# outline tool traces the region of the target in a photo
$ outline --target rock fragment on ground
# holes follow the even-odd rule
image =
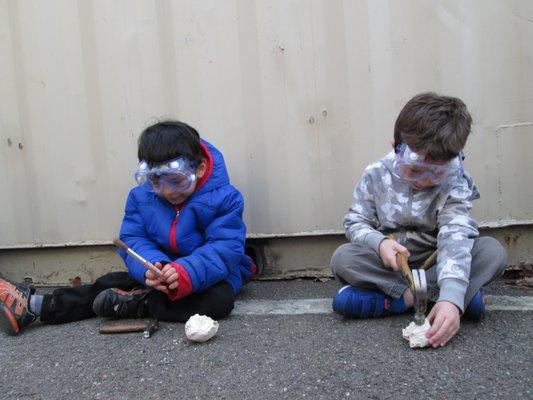
[[[219,326],[218,322],[214,320],[207,316],[195,314],[186,322],[185,327],[185,332],[188,339],[195,342],[205,342],[212,338],[216,334],[218,330]]]
[[[402,329],[402,335],[404,339],[408,340],[411,348],[421,347],[420,348],[429,346],[429,342],[426,336],[426,332],[432,327],[426,317],[424,324],[420,325],[416,325],[414,321],[409,324],[405,329]]]

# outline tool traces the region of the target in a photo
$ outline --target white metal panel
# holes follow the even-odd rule
[[[529,152],[533,138],[533,3],[527,0],[493,1],[363,1],[317,0],[85,1],[57,0],[44,2],[0,0],[0,186],[0,247],[55,245],[108,242],[118,231],[124,202],[136,164],[136,139],[143,128],[160,117],[173,117],[189,122],[224,152],[233,182],[246,198],[245,218],[250,235],[317,234],[339,230],[354,185],[365,165],[388,151],[395,118],[404,103],[416,92],[431,90],[463,98],[475,118],[474,132],[468,144],[466,164],[478,183],[483,198],[476,203],[474,215],[486,224],[529,223],[533,222],[531,172],[533,165]]]

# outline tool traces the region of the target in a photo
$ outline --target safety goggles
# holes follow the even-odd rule
[[[438,164],[423,160],[425,158],[418,154],[411,149],[403,142],[397,150],[394,166],[395,173],[403,179],[412,182],[419,182],[432,185],[438,185],[451,183],[458,178],[463,175],[464,171],[462,160],[464,158],[461,151],[454,159],[442,164]]]
[[[162,193],[164,186],[174,192],[183,192],[189,189],[196,181],[196,173],[197,162],[184,157],[180,157],[164,163],[151,165],[145,161],[141,161],[137,170],[134,176],[136,181],[139,186],[148,191],[158,194]]]

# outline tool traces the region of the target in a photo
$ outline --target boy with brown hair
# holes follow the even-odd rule
[[[437,249],[437,263],[427,270],[428,298],[436,303],[428,315],[432,327],[426,334],[432,347],[444,346],[459,330],[461,315],[478,321],[484,317],[485,309],[482,287],[501,275],[506,265],[506,253],[500,243],[489,237],[480,238],[476,221],[470,215],[471,201],[480,197],[470,175],[463,168],[463,149],[471,129],[472,119],[461,99],[423,92],[412,98],[401,111],[395,123],[394,136],[394,150],[380,160],[369,165],[355,188],[353,201],[344,219],[345,234],[351,243],[340,246],[332,256],[331,265],[334,275],[348,284],[338,291],[333,300],[333,309],[346,317],[360,318],[377,317],[402,313],[413,306],[413,298],[396,262],[396,254],[400,252],[408,256],[410,265],[419,265]],[[394,232],[397,241],[387,237]]]

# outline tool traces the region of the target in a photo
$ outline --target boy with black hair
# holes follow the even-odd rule
[[[253,278],[256,268],[253,262],[244,252],[245,226],[242,219],[243,197],[230,183],[222,154],[213,146],[201,138],[193,127],[178,121],[163,121],[146,128],[140,136],[138,144],[139,167],[134,176],[138,186],[129,192],[119,236],[130,248],[155,265],[163,272],[161,277],[148,270],[124,251],[118,250],[130,272],[115,272],[102,276],[92,284],[74,288],[58,289],[48,295],[37,295],[24,284],[15,285],[0,278],[0,327],[8,334],[16,335],[38,317],[43,323],[56,324],[98,316],[116,318],[154,317],[160,320],[183,322],[196,313],[218,319],[227,316],[233,308],[234,297],[244,283]]]
[[[336,312],[347,317],[360,318],[377,317],[402,313],[413,306],[413,297],[396,263],[396,254],[400,252],[408,256],[410,265],[419,265],[437,249],[437,264],[427,271],[428,296],[435,304],[428,316],[432,326],[427,336],[432,347],[443,346],[458,332],[461,314],[477,321],[484,317],[485,309],[482,287],[501,275],[506,265],[506,253],[501,244],[491,237],[479,237],[477,222],[470,217],[471,201],[480,197],[470,175],[463,168],[463,148],[470,132],[472,120],[463,102],[457,98],[442,96],[432,93],[422,93],[412,98],[401,111],[395,123],[394,136],[394,150],[380,160],[367,166],[354,191],[354,199],[344,222],[347,237],[351,243],[340,246],[332,256],[331,265],[334,275],[347,284],[338,291],[333,300],[333,307]],[[397,241],[388,237],[394,232]]]

